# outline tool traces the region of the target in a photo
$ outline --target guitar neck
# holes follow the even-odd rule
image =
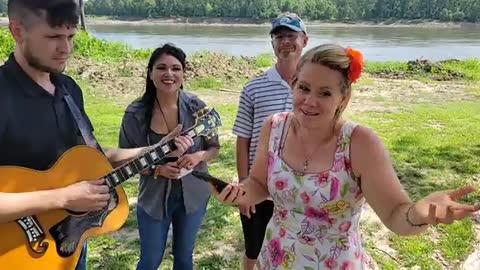
[[[146,169],[151,167],[159,162],[176,149],[174,139],[169,140],[169,141],[162,144],[158,143],[154,145],[145,152],[139,156],[132,160],[116,168],[111,172],[104,176],[111,190],[122,184],[122,183]],[[182,136],[188,136],[193,139],[199,136],[203,130],[203,127],[197,125],[181,133]]]

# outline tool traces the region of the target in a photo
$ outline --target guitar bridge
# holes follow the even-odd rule
[[[35,216],[28,216],[15,220],[20,226],[23,230],[27,238],[29,245],[30,249],[34,252],[38,254],[43,254],[47,251],[49,243],[44,241],[46,236],[43,230],[40,226],[38,221]]]

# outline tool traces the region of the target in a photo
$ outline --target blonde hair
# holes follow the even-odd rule
[[[297,66],[297,76],[305,64],[310,63],[319,64],[340,72],[342,76],[343,80],[342,81],[341,94],[346,98],[346,102],[348,102],[351,96],[351,82],[349,79],[350,62],[351,63],[350,59],[346,52],[345,48],[339,45],[335,44],[322,44],[324,45],[317,46],[307,51],[301,58]],[[335,121],[339,119],[345,108],[347,104],[344,104],[338,107],[335,113]]]
[[[350,95],[351,87],[351,83],[349,79],[350,59],[346,52],[345,48],[339,45],[335,44],[322,44],[324,45],[317,46],[307,51],[301,58],[297,66],[297,75],[306,63],[310,63],[319,64],[327,67],[333,70],[339,71],[342,75],[343,80],[342,85],[342,94],[345,96]]]

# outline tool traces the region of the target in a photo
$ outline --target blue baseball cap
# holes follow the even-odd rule
[[[285,15],[275,19],[272,23],[272,27],[270,31],[270,35],[274,33],[279,27],[286,27],[296,32],[302,32],[306,33],[306,27],[302,19],[297,16],[293,16]]]

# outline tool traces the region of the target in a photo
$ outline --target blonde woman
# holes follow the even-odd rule
[[[328,44],[313,48],[302,57],[297,68],[297,74],[293,86],[293,113],[276,113],[265,122],[261,132],[257,156],[249,177],[245,182],[228,186],[216,197],[224,203],[246,205],[254,204],[271,196],[274,203],[274,214],[269,223],[258,262],[260,269],[367,269],[375,267],[361,245],[359,223],[362,206],[368,202],[386,226],[398,235],[414,235],[425,231],[429,225],[441,223],[449,224],[455,220],[462,219],[479,210],[479,207],[457,203],[457,199],[473,191],[470,186],[453,191],[434,193],[417,202],[413,203],[403,189],[397,177],[387,150],[378,136],[370,129],[342,119],[342,114],[350,100],[351,86],[360,76],[363,64],[361,52],[336,45]]]

